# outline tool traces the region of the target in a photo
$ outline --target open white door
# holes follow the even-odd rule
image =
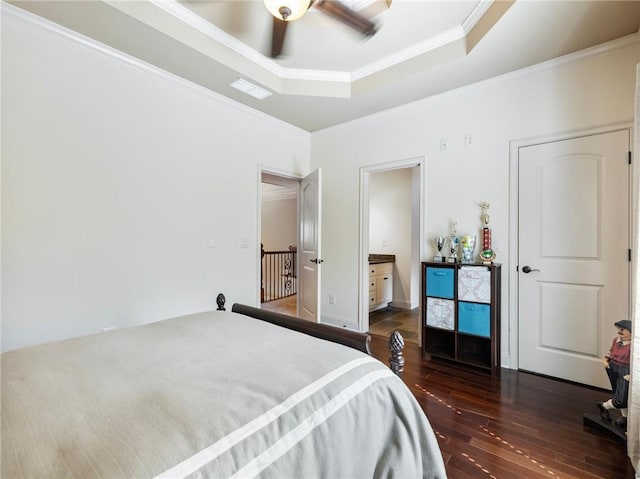
[[[320,273],[322,260],[321,255],[321,170],[317,169],[301,180],[300,201],[299,259],[298,276],[299,280],[298,299],[298,317],[316,322],[320,322]]]

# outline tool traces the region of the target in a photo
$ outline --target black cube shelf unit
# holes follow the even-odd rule
[[[493,376],[500,373],[500,303],[501,264],[422,262],[422,306],[423,354],[436,359],[444,359],[465,365],[486,370]]]

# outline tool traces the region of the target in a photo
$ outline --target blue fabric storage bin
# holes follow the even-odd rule
[[[458,306],[458,332],[472,334],[486,337],[490,337],[490,305],[486,304],[471,303],[459,301]]]
[[[454,295],[454,272],[453,268],[426,267],[426,295],[436,297],[453,299]]]

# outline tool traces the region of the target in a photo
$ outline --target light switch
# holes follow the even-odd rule
[[[467,133],[465,136],[465,148],[469,149],[472,148],[474,141],[474,135],[471,133]]]

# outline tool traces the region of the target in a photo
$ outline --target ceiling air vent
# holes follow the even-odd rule
[[[230,84],[230,86],[253,97],[261,100],[266,98],[272,95],[272,93],[250,82],[243,79],[238,79]]]

